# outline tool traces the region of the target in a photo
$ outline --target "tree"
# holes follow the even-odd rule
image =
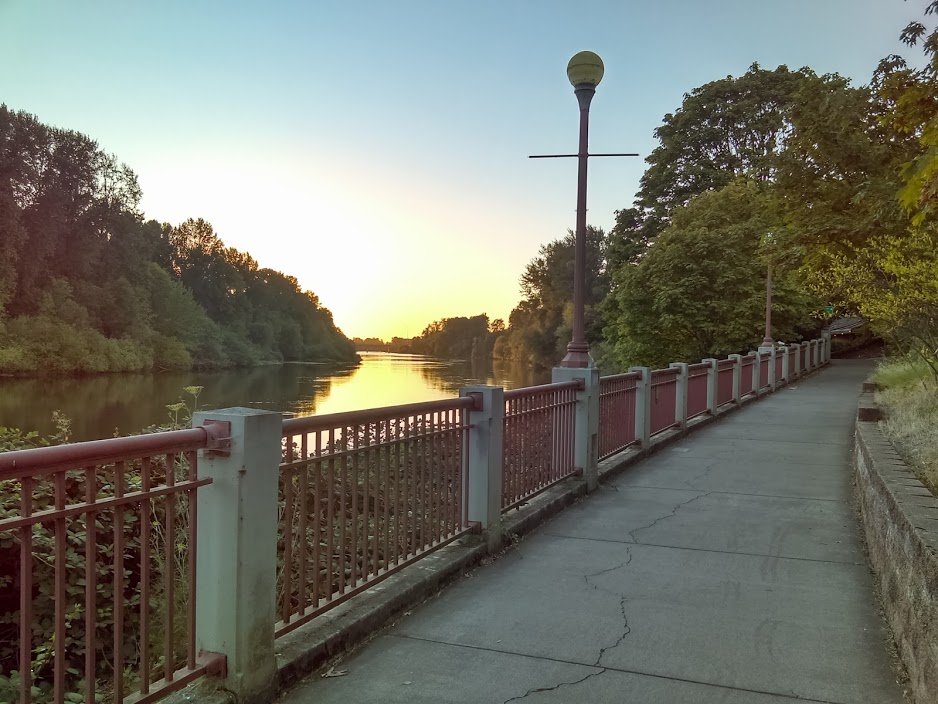
[[[520,279],[522,300],[510,314],[508,333],[498,341],[494,354],[501,358],[512,358],[536,365],[550,367],[561,359],[570,336],[575,255],[575,234],[569,231],[566,236],[541,247],[539,255],[528,264]],[[586,337],[589,342],[597,342],[601,337],[600,322],[593,311],[608,292],[608,277],[606,267],[606,236],[600,228],[588,227],[586,241]]]
[[[666,226],[673,210],[686,204],[696,195],[721,188],[742,175],[757,181],[769,181],[777,172],[776,157],[784,147],[791,126],[788,114],[799,85],[808,80],[819,80],[809,69],[790,71],[785,65],[769,71],[754,63],[741,77],[728,76],[701,86],[686,94],[680,108],[664,117],[663,123],[654,132],[660,144],[645,160],[650,164],[642,178],[636,202],[645,239],[652,239]]]
[[[812,304],[801,291],[778,209],[765,185],[741,178],[718,191],[704,193],[673,213],[672,222],[638,263],[621,268],[615,273],[617,286],[605,303],[607,351],[608,361],[621,368],[633,365],[660,365],[677,360],[692,361],[744,351],[756,345],[762,336],[765,295],[765,276],[768,253],[764,245],[766,233],[775,232],[773,326],[776,336],[786,339],[796,338],[804,321],[809,318]]]

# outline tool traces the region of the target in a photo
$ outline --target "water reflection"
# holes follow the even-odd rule
[[[245,406],[290,412],[299,415],[319,414],[452,397],[462,385],[491,384],[513,388],[549,382],[549,372],[536,373],[520,365],[495,362],[495,365],[385,353],[362,353],[362,364],[355,369],[327,370],[318,365],[292,364],[215,372],[189,372],[150,374],[112,374],[84,378],[0,379],[0,424],[48,434],[53,432],[52,411],[60,410],[72,419],[73,439],[85,440],[135,432],[149,425],[167,421],[166,405],[179,401],[184,386],[203,385],[200,408]]]

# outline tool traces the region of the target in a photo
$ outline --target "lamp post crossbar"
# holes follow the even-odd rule
[[[589,346],[585,338],[585,304],[587,164],[590,157],[637,157],[638,153],[604,153],[590,154],[588,148],[589,107],[604,70],[601,58],[591,52],[581,52],[572,58],[568,65],[567,72],[577,98],[580,112],[578,153],[572,154],[530,155],[531,159],[558,158],[578,158],[578,169],[573,310],[574,314],[572,338],[567,347],[567,354],[561,362],[561,367],[584,368],[593,367],[593,361],[589,353]]]

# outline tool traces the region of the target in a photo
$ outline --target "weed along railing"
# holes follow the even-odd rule
[[[577,473],[574,457],[576,393],[583,385],[575,380],[512,390],[504,393],[505,407],[503,441],[502,508],[509,509],[528,499],[537,493]]]
[[[280,506],[278,551],[279,615],[276,636],[283,635],[469,530],[465,508],[467,412],[473,405],[473,398],[463,397],[443,401],[292,419],[283,422],[284,456],[280,468]]]
[[[18,646],[15,652],[1,652],[5,671],[16,670],[19,701],[151,702],[161,698],[208,672],[224,671],[224,657],[196,652],[197,493],[213,481],[199,476],[198,450],[222,445],[228,430],[218,425],[171,432],[0,453],[0,500],[18,494],[18,505],[5,505],[0,516],[0,560],[5,564],[0,584],[18,591],[19,611],[13,623],[1,626]]]
[[[278,643],[293,649],[288,634],[305,625],[344,623],[356,606],[351,601],[343,612],[331,611],[366,590],[378,600],[383,592],[369,588],[463,536],[477,534],[453,553],[453,560],[501,548],[506,515],[562,481],[578,476],[577,493],[597,487],[600,460],[621,452],[644,453],[703,421],[802,376],[830,360],[830,339],[819,340],[656,370],[641,368],[601,378],[597,369],[555,369],[555,383],[508,391],[492,386],[465,387],[455,399],[285,420],[280,413],[240,408],[195,413],[193,429],[0,454],[0,702],[38,703],[75,701],[133,704],[157,701],[204,675],[216,676],[236,700],[271,701],[276,695]]]

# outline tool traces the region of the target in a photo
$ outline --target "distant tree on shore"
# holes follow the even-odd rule
[[[193,218],[175,227],[143,219],[139,209],[141,192],[133,171],[79,132],[46,126],[31,114],[0,105],[0,373],[71,373],[226,367],[287,360],[318,360],[348,363],[356,361],[354,349],[314,294],[302,291],[295,278],[260,267],[251,256],[224,245],[207,221]]]

